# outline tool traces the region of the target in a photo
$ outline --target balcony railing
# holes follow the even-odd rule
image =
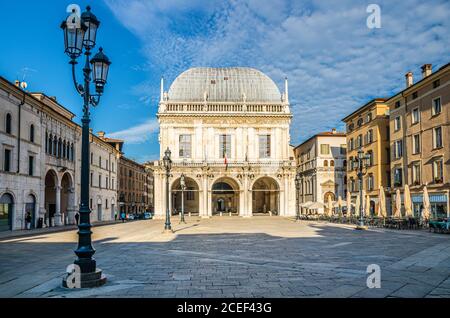
[[[252,113],[287,113],[288,109],[286,105],[276,104],[251,104],[247,105],[242,103],[238,104],[206,104],[202,103],[190,104],[173,104],[169,103],[164,105],[159,111],[163,113],[180,112],[200,112],[217,113],[230,112],[237,113],[241,112]]]
[[[285,160],[267,161],[238,161],[228,160],[227,167],[241,167],[247,165],[253,167],[273,167],[292,166],[296,165],[294,161]],[[225,167],[224,159],[220,160],[207,160],[206,162],[203,160],[173,160],[172,165],[174,167],[201,167],[206,165],[213,167]]]

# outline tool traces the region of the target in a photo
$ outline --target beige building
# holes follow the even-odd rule
[[[392,194],[399,188],[403,193],[404,185],[408,184],[411,190],[415,216],[419,214],[422,208],[422,192],[425,184],[428,188],[433,215],[438,217],[449,216],[450,167],[449,163],[450,157],[449,143],[450,137],[450,64],[445,65],[433,73],[431,64],[424,64],[422,68],[422,75],[420,80],[414,84],[412,71],[405,74],[406,82],[406,88],[389,99],[387,103],[390,109],[390,129],[392,185]]]
[[[290,145],[290,136],[289,129],[292,116],[290,110],[288,96],[287,79],[283,95],[270,77],[257,70],[249,68],[231,67],[233,68],[192,68],[179,75],[166,93],[161,83],[161,98],[157,115],[160,125],[160,161],[155,161],[154,174],[155,200],[155,217],[163,217],[166,209],[165,197],[166,189],[166,179],[162,161],[166,148],[170,149],[173,163],[169,186],[170,198],[169,207],[172,213],[181,210],[180,175],[185,174],[187,190],[184,197],[185,211],[198,214],[203,217],[233,214],[246,217],[258,214],[268,214],[286,216],[295,214],[295,163]]]
[[[390,169],[389,146],[389,109],[385,99],[381,98],[377,98],[364,105],[343,119],[346,124],[347,134],[347,186],[354,202],[359,191],[359,184],[356,171],[352,165],[352,160],[356,158],[359,149],[361,148],[365,154],[370,157],[369,166],[364,170],[365,174],[363,178],[363,189],[366,194],[370,196],[370,208],[372,215],[376,210],[378,202],[378,190],[381,185],[388,193],[390,186]],[[386,197],[389,202],[389,194]]]
[[[74,216],[79,206],[79,173],[81,166],[81,128],[73,120],[75,115],[58,103],[56,97],[50,97],[42,93],[29,93],[0,76],[0,230],[17,230],[26,228],[26,214],[31,215],[31,228],[36,227],[58,226],[75,223]],[[116,181],[115,172],[106,170],[106,161],[102,160],[102,168],[92,167],[95,173],[102,175],[102,187],[98,188],[94,185],[91,189],[93,213],[92,220],[109,220],[111,212],[116,199]],[[115,162],[114,158],[116,154],[110,145],[93,136],[91,150],[95,159],[100,156],[111,163]],[[101,202],[101,213],[97,212]]]
[[[328,201],[328,197],[331,197],[332,201],[336,201],[339,196],[345,200],[347,191],[346,178],[346,134],[333,129],[331,132],[323,132],[313,136],[296,147],[294,150],[297,166],[297,172],[300,178],[300,185],[298,197],[299,204],[307,202],[319,202],[324,204]],[[319,209],[318,213],[323,213],[323,209]]]
[[[104,132],[99,132],[99,137],[92,133],[90,137],[90,197],[91,221],[99,221],[114,220],[118,202],[117,194],[118,164],[121,153],[115,146],[103,140]],[[79,127],[80,132],[80,142],[77,144],[79,153],[81,154],[81,127]],[[77,185],[80,189],[81,174],[77,173]],[[81,167],[81,155],[77,159]]]
[[[121,155],[119,162],[119,192],[120,203],[123,204],[122,210],[127,213],[140,214],[152,210],[153,204],[152,171],[145,166]]]

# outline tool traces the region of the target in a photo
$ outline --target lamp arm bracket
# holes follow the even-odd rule
[[[83,96],[84,94],[84,89],[82,85],[80,84],[78,84],[76,77],[76,71],[75,66],[77,63],[77,61],[73,58],[70,62],[70,63],[72,66],[72,75],[73,81],[75,88],[79,95]]]

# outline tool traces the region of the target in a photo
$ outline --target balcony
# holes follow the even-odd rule
[[[246,166],[247,165],[251,167],[271,167],[275,168],[289,166],[295,167],[295,161],[286,160],[254,161],[238,161],[228,160],[228,166],[229,168]],[[203,160],[176,160],[176,159],[172,161],[172,167],[201,167],[205,166],[212,167],[225,167],[224,159],[216,160],[209,160],[206,162]]]
[[[188,113],[273,113],[278,114],[289,113],[289,109],[286,105],[276,104],[255,104],[233,103],[207,104],[203,103],[181,104],[173,104],[170,103],[166,104],[162,104],[160,107],[159,114],[170,113],[181,113],[179,112]]]

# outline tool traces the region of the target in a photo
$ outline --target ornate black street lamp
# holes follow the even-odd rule
[[[106,282],[106,277],[102,274],[101,270],[96,268],[96,262],[93,257],[95,250],[92,246],[90,216],[91,211],[89,207],[89,185],[90,157],[89,128],[90,118],[89,107],[98,105],[106,83],[109,69],[111,63],[100,47],[99,52],[90,60],[91,50],[96,46],[96,35],[100,22],[92,12],[89,6],[85,10],[79,17],[74,9],[69,16],[61,25],[64,35],[65,53],[71,58],[69,63],[72,67],[72,76],[76,91],[80,94],[83,99],[82,136],[81,159],[81,194],[79,211],[80,217],[78,236],[78,248],[74,251],[78,258],[73,263],[78,266],[81,273],[81,287],[94,287],[102,285]],[[84,81],[83,84],[79,84],[76,79],[76,72],[77,58],[83,54],[84,50],[85,62],[83,70]],[[96,94],[91,94],[90,87],[92,81],[95,86],[95,90]],[[62,285],[67,286],[65,278]],[[91,65],[93,69],[92,73]]]
[[[295,177],[296,195],[296,220],[297,222],[300,221],[300,214],[299,199],[299,195],[301,179],[298,173],[297,173]]]
[[[163,158],[163,163],[166,173],[166,215],[165,228],[165,232],[172,232],[172,229],[170,219],[169,197],[169,180],[172,163],[171,156],[171,152],[169,148],[168,147]]]
[[[184,192],[186,188],[185,177],[183,173],[180,178],[181,196],[181,214],[180,223],[186,223],[184,216]]]
[[[364,230],[368,228],[364,224],[364,209],[363,184],[363,177],[367,172],[367,168],[369,165],[370,155],[365,155],[361,146],[358,151],[358,155],[357,158],[352,159],[351,166],[357,173],[359,184],[360,207],[359,216],[359,223],[355,229]]]

